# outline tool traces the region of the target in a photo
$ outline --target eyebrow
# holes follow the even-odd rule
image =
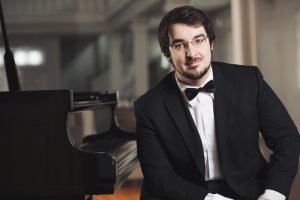
[[[172,44],[179,42],[187,42],[185,40],[181,39],[174,39],[172,42]],[[193,40],[197,38],[205,36],[206,37],[208,37],[204,34],[202,33],[200,34],[199,34],[193,37]]]

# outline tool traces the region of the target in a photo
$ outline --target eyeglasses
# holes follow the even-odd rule
[[[188,44],[190,43],[192,44],[194,48],[199,49],[201,48],[206,41],[207,37],[208,36],[200,36],[189,42],[185,41],[180,42],[176,42],[172,44],[169,45],[169,47],[171,47],[174,51],[179,52],[180,52],[180,53],[184,51],[188,48]]]

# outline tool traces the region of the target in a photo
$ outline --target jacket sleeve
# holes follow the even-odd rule
[[[300,140],[298,131],[295,125],[284,106],[270,87],[264,80],[260,72],[256,67],[256,72],[258,83],[258,89],[259,93],[258,97],[259,117],[260,130],[267,146],[273,151],[272,155],[270,157],[270,168],[269,168],[265,184],[265,189],[271,189],[288,196],[293,181],[298,169]]]
[[[150,196],[154,198],[159,198],[177,200],[199,200],[204,199],[208,192],[205,188],[187,181],[182,178],[175,173],[172,168],[165,153],[164,149],[157,136],[157,132],[150,118],[146,117],[146,113],[143,112],[144,108],[135,101],[135,110],[137,122],[137,131],[138,137],[137,142],[138,156],[144,177],[144,185],[146,186]]]

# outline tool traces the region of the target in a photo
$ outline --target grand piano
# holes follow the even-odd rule
[[[125,131],[119,127],[116,118],[115,111],[118,101],[118,93],[105,91],[93,92],[74,93],[70,90],[21,91],[12,53],[9,48],[3,19],[2,8],[0,0],[1,23],[6,52],[5,57],[5,62],[9,91],[0,93],[0,132],[1,136],[0,145],[0,199],[9,200],[85,200],[87,195],[100,194],[114,194],[138,164],[136,149],[136,136],[134,132]]]

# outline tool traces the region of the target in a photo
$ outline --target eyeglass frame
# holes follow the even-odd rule
[[[190,41],[183,41],[173,42],[173,44],[170,44],[166,46],[173,48],[172,49],[176,52],[182,52],[184,50],[186,51],[188,47],[188,44],[191,43],[194,48],[198,49],[207,41],[205,40],[209,37],[207,35],[201,34],[202,35],[194,36],[196,37],[192,40]],[[182,45],[183,49],[182,50],[180,46],[180,49],[176,50],[177,49],[173,46],[175,45],[178,44]],[[197,45],[196,47],[195,41],[200,39],[201,40],[198,47]]]

